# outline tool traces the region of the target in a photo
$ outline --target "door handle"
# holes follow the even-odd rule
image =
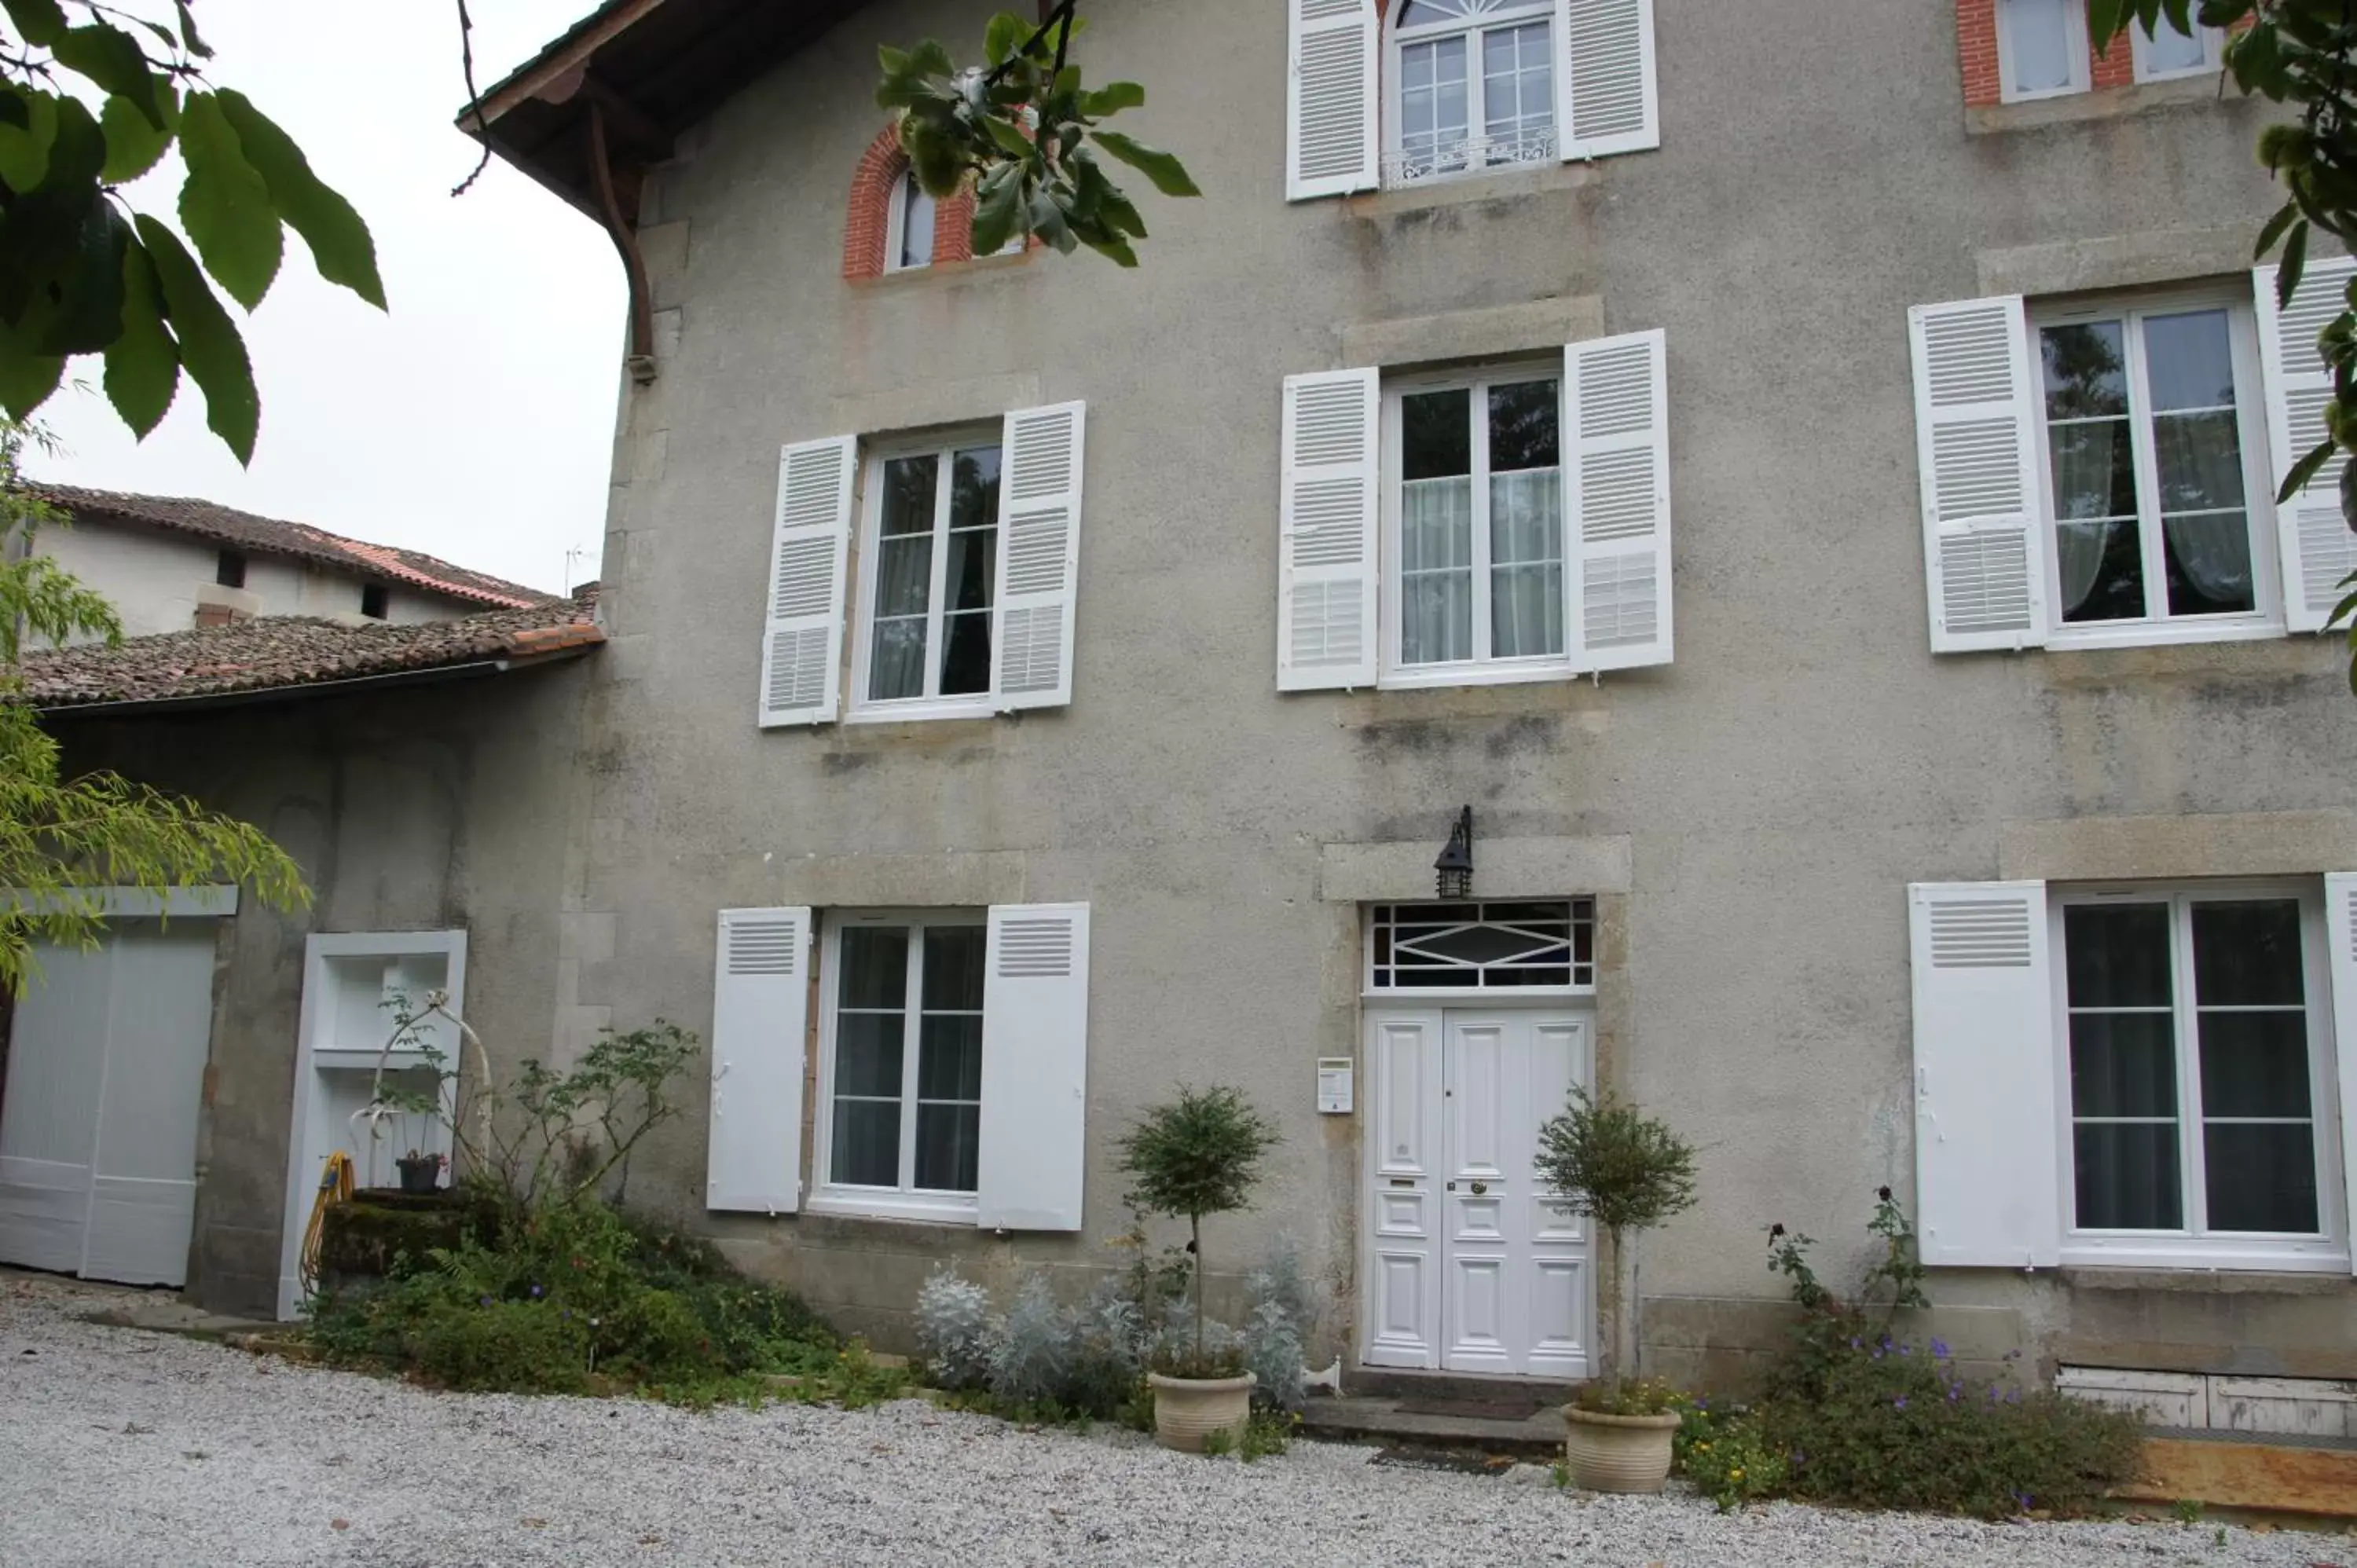
[[[1488,1188],[1487,1182],[1480,1180],[1476,1180],[1470,1183],[1470,1191],[1477,1196],[1486,1194]]]

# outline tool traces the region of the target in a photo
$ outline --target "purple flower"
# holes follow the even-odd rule
[[[2017,1388],[2009,1388],[2006,1394],[2006,1403],[2018,1403],[2020,1399],[2020,1391]]]
[[[1951,1385],[1946,1393],[1946,1401],[1952,1404],[1958,1402],[1960,1391],[1960,1385]]]
[[[1695,1408],[1701,1411],[1708,1411],[1708,1402],[1706,1397],[1697,1396],[1694,1402]]]
[[[492,1305],[492,1297],[487,1294],[479,1297],[479,1305],[485,1307],[487,1307]]]
[[[1911,1354],[1911,1347],[1903,1343],[1898,1346],[1898,1353],[1902,1357],[1906,1357]]]
[[[1862,1348],[1862,1339],[1858,1337],[1853,1336],[1850,1340],[1850,1345],[1853,1350]]]
[[[2026,1512],[2029,1509],[2034,1500],[2033,1495],[2024,1492],[2017,1492],[2014,1496],[2019,1509]]]
[[[1893,1408],[1897,1410],[1904,1410],[1909,1407],[1906,1396],[1902,1395],[1893,1399]]]
[[[542,1285],[535,1283],[531,1286],[531,1294],[533,1298],[539,1298],[544,1294]]]
[[[1951,1349],[1943,1339],[1936,1337],[1931,1342],[1932,1352],[1936,1359],[1945,1359],[1951,1355]]]

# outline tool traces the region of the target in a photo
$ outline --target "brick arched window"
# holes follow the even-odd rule
[[[895,242],[902,238],[907,218],[931,210],[932,221],[930,252],[921,242],[906,248],[905,253],[930,257],[917,265],[934,265],[971,260],[974,201],[970,190],[939,202],[910,199],[909,164],[899,146],[896,124],[879,133],[860,160],[851,186],[845,242],[844,274],[848,280],[873,279],[900,268],[901,256],[894,253]]]
[[[2166,28],[2159,38],[2148,38],[2136,27],[2104,52],[2095,51],[2087,35],[2083,0],[1958,0],[1958,35],[1964,102],[1971,108],[2020,100],[2054,97],[2176,77],[2211,75],[2219,68],[2222,34],[2198,27],[2190,37]]]

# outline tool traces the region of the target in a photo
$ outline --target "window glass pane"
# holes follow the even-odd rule
[[[953,456],[950,525],[952,529],[995,527],[998,519],[998,494],[1001,461],[1000,448],[994,446],[955,452]]]
[[[1412,481],[1404,487],[1402,525],[1402,659],[1406,664],[1468,660],[1472,657],[1471,484],[1469,477]]]
[[[2169,907],[2165,904],[2068,905],[2064,913],[2068,1000],[2072,1007],[2169,1006],[2172,1002],[2169,949]]]
[[[944,618],[944,650],[940,692],[942,695],[972,694],[990,690],[992,672],[991,635],[992,615],[987,610],[949,615]]]
[[[978,1189],[979,1105],[921,1104],[918,1107],[916,1164],[913,1186],[920,1190],[973,1192]]]
[[[1558,467],[1560,399],[1557,381],[1549,379],[1491,387],[1488,395],[1488,450],[1491,473]]]
[[[2134,43],[2140,48],[2144,73],[2148,76],[2201,70],[2207,62],[2205,41],[2199,25],[2191,35],[2177,30],[2165,14],[2158,16],[2152,37],[2144,38],[2139,25]]]
[[[2171,1122],[2080,1122],[2074,1129],[2076,1225],[2090,1230],[2182,1230],[2177,1123]]]
[[[846,1008],[880,1008],[899,1011],[905,1008],[909,930],[904,927],[847,926],[841,932],[840,946],[842,971],[838,1004]]]
[[[2127,409],[2123,325],[2119,320],[2052,326],[2040,330],[2040,344],[2047,412],[2050,421],[2126,414]]]
[[[2197,1000],[2204,1006],[2247,1004],[2305,1005],[2299,905],[2295,899],[2202,901],[2192,905],[2191,918]]]
[[[1469,96],[1467,39],[1461,36],[1402,47],[1401,146],[1411,177],[1464,166],[1463,144],[1468,134]]]
[[[880,505],[879,533],[886,538],[905,535],[928,535],[932,532],[938,459],[934,455],[891,458],[883,465],[883,494]]]
[[[2205,1118],[2286,1118],[2302,1122],[2310,1116],[2310,1063],[2306,1014],[2298,1011],[2215,1012],[2204,1009],[2200,1016],[2201,1090]]]
[[[902,199],[901,215],[902,226],[901,245],[898,263],[901,268],[928,266],[933,257],[936,209],[935,199],[923,190],[912,175],[903,175],[901,186]]]
[[[1403,478],[1409,482],[1441,477],[1468,476],[1471,473],[1470,390],[1461,388],[1406,395],[1402,400]]]
[[[922,1007],[927,1011],[980,1011],[984,1004],[984,964],[987,929],[976,926],[930,926],[925,933],[922,961]]]
[[[906,1017],[904,1014],[844,1012],[838,1015],[834,1090],[838,1097],[899,1097],[902,1085]]]
[[[2152,1117],[2174,1119],[2178,1109],[2174,1019],[2169,1013],[2141,1014],[2073,1014],[2070,1020],[2071,1072],[2073,1115],[2080,1117]]]
[[[876,612],[880,617],[925,614],[929,601],[932,539],[928,535],[907,535],[879,540],[876,577]]]
[[[2058,562],[2064,621],[2073,623],[2143,618],[2147,613],[2139,530],[2134,519],[2115,522],[2059,524],[2057,529]]]
[[[1552,67],[1548,24],[1543,23],[1491,29],[1482,34],[1484,134],[1492,140],[1491,162],[1510,162],[1535,156],[1553,144],[1547,134],[1552,126]]]
[[[891,1187],[899,1186],[899,1157],[900,1105],[898,1101],[856,1101],[838,1098],[834,1105],[830,1179],[837,1183]]]
[[[875,628],[870,664],[870,700],[881,701],[922,696],[926,643],[926,624],[922,616],[878,621]]]
[[[1496,475],[1491,481],[1491,655],[1500,659],[1562,653],[1565,647],[1565,595],[1562,558],[1562,507],[1559,471],[1545,469]]]
[[[2242,511],[2165,518],[2168,606],[2172,616],[2247,613],[2255,607],[2247,518]]]
[[[2145,318],[2141,328],[2153,408],[2157,412],[2231,408],[2234,402],[2234,382],[2227,313],[2221,308]]]
[[[981,1097],[981,1070],[983,1042],[983,1019],[978,1015],[928,1015],[922,1019],[920,1028],[918,1097],[924,1101],[978,1101]]]
[[[944,608],[950,611],[989,609],[994,593],[996,531],[994,527],[956,531],[949,535]]]
[[[1469,7],[1469,0],[1411,0],[1402,9],[1398,25],[1404,28],[1461,18],[1468,14]]]
[[[2072,41],[2067,9],[2081,0],[1999,0],[1999,21],[2005,31],[2010,71],[2009,88],[2017,93],[2050,91],[2068,87],[2073,80]]]
[[[2305,1125],[2213,1123],[2204,1129],[2204,1149],[2209,1228],[2212,1231],[2315,1233],[2319,1228],[2312,1129]]]
[[[2048,435],[2056,516],[2066,521],[2135,519],[2137,510],[2130,424],[2125,416],[2049,424]]]

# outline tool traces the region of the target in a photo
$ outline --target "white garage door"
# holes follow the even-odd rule
[[[196,1148],[203,1073],[209,1048],[216,926],[207,919],[123,922],[104,946],[92,951],[38,947],[40,974],[17,1000],[0,1107],[0,1261],[122,1283],[184,1283],[193,1218]]]

